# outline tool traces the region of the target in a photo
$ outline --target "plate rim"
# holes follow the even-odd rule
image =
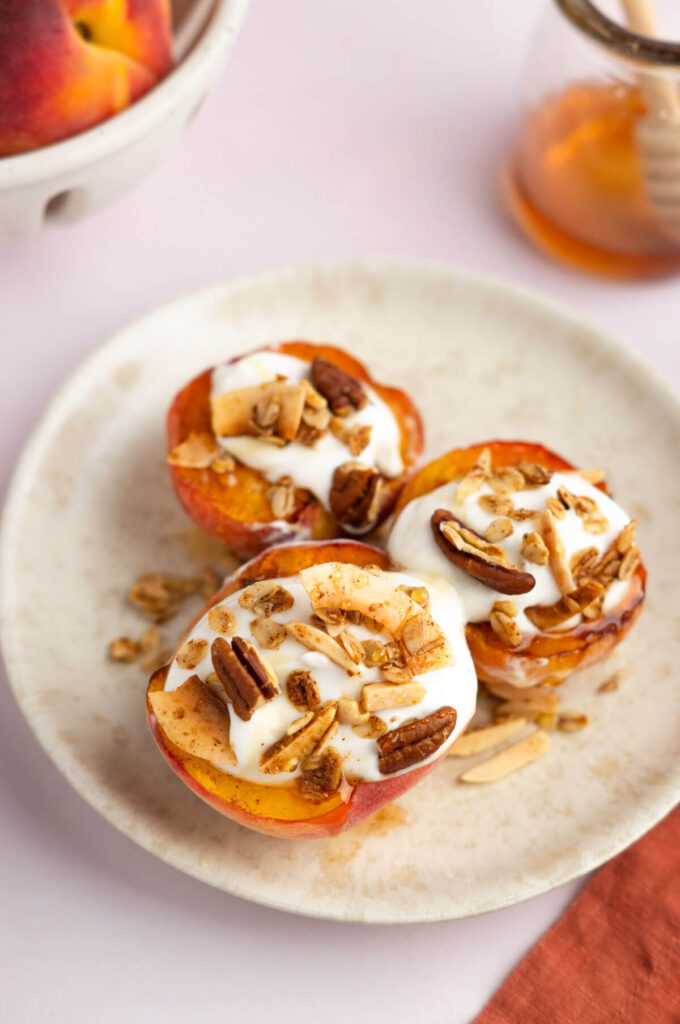
[[[156,849],[123,820],[116,805],[101,807],[68,758],[58,759],[62,746],[42,728],[41,715],[28,708],[21,693],[32,673],[23,671],[10,628],[9,597],[12,561],[12,540],[17,527],[26,481],[45,444],[49,443],[53,420],[75,392],[82,391],[89,375],[114,355],[124,350],[127,341],[157,315],[188,302],[204,302],[241,291],[293,282],[301,277],[321,274],[329,277],[356,272],[387,278],[397,272],[455,282],[481,288],[531,307],[534,311],[558,319],[591,336],[595,345],[631,370],[635,370],[662,395],[680,423],[680,392],[661,372],[620,337],[571,309],[568,305],[527,286],[437,260],[402,257],[375,257],[322,261],[311,261],[225,278],[196,289],[187,290],[157,304],[121,326],[69,371],[48,401],[22,445],[10,479],[0,521],[0,650],[13,696],[36,741],[76,793],[105,820],[132,841],[167,864],[215,888],[251,902],[297,915],[346,923],[381,924],[417,924],[459,919],[503,909],[550,891],[596,869],[617,855],[661,821],[680,800],[680,766],[670,766],[657,790],[651,813],[627,828],[620,838],[605,845],[598,854],[555,878],[537,880],[533,886],[510,887],[504,899],[477,900],[475,908],[456,913],[455,908],[414,916],[399,913],[339,916],[317,899],[315,906],[294,906],[242,884],[221,885],[197,864],[183,862],[181,858]]]

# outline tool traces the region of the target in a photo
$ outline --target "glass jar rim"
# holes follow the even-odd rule
[[[668,66],[680,68],[680,43],[639,35],[614,21],[601,12],[590,0],[554,0],[562,12],[577,28],[603,47],[623,58],[637,64]]]

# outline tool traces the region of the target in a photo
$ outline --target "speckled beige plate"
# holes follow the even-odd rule
[[[408,922],[474,915],[535,895],[603,863],[659,820],[679,798],[680,724],[678,545],[680,412],[677,400],[649,370],[590,326],[526,293],[431,265],[370,263],[297,270],[228,283],[177,301],[130,327],[98,352],[71,378],[51,404],[20,462],[6,510],[2,543],[2,635],[5,657],[18,701],[41,744],[80,794],[122,831],[165,861],[224,890],[283,909],[346,920]],[[564,705],[590,714],[593,724],[578,734],[556,734],[551,754],[504,781],[486,788],[455,783],[464,763],[452,759],[378,818],[337,839],[309,842],[266,838],[228,822],[201,802],[171,773],[147,732],[144,717],[144,677],[139,666],[112,666],[104,654],[112,636],[144,628],[122,597],[131,580],[144,569],[187,571],[221,560],[217,549],[194,530],[173,497],[164,466],[163,419],[170,398],[189,376],[218,360],[262,343],[297,337],[337,342],[367,361],[379,378],[409,388],[424,412],[431,456],[453,446],[495,437],[538,439],[582,465],[607,465],[616,496],[641,520],[640,538],[650,575],[649,605],[615,659],[629,670],[617,693],[596,694],[611,665],[577,676],[562,689]],[[50,624],[35,644],[35,616]]]

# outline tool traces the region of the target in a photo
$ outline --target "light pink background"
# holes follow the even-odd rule
[[[618,285],[569,274],[536,256],[507,222],[499,198],[497,174],[513,128],[519,73],[541,0],[518,3],[385,0],[256,0],[225,75],[177,150],[143,185],[108,211],[79,226],[46,230],[40,238],[0,254],[0,335],[3,359],[0,452],[3,486],[27,434],[54,389],[88,352],[128,320],[179,293],[234,274],[320,258],[385,254],[431,257],[537,287],[625,338],[673,381],[680,378],[678,281]],[[117,833],[76,796],[41,753],[5,688],[0,719],[0,832],[2,1017],[9,1022],[228,1021],[312,1020],[468,1023],[519,958],[570,902],[582,883],[574,883],[523,905],[473,920],[399,928],[341,925],[293,917],[232,899],[170,869]]]

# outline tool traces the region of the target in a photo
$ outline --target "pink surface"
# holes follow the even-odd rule
[[[0,253],[3,364],[1,466],[5,485],[22,442],[53,390],[82,358],[121,324],[178,293],[236,273],[320,258],[385,254],[435,258],[537,287],[621,335],[672,380],[680,381],[680,351],[675,337],[680,284],[676,279],[639,285],[616,285],[567,273],[537,257],[507,223],[498,197],[497,176],[516,110],[517,76],[541,0],[510,5],[487,0],[465,5],[433,0],[421,6],[400,0],[256,1],[222,81],[175,153],[144,184],[109,210],[78,226],[47,230],[37,239]],[[0,725],[0,875],[3,880],[3,1013],[8,1021],[93,1021],[105,1024],[121,1021],[226,1019],[270,1020],[273,1005],[294,1007],[297,1022],[389,1019],[392,1024],[418,1020],[463,1024],[474,1016],[502,978],[580,889],[578,882],[517,907],[472,920],[417,927],[371,928],[304,920],[243,903],[212,890],[160,863],[113,830],[73,793],[36,746],[6,690]],[[157,987],[169,970],[171,991]],[[338,977],[343,981],[330,1002],[329,990]]]

